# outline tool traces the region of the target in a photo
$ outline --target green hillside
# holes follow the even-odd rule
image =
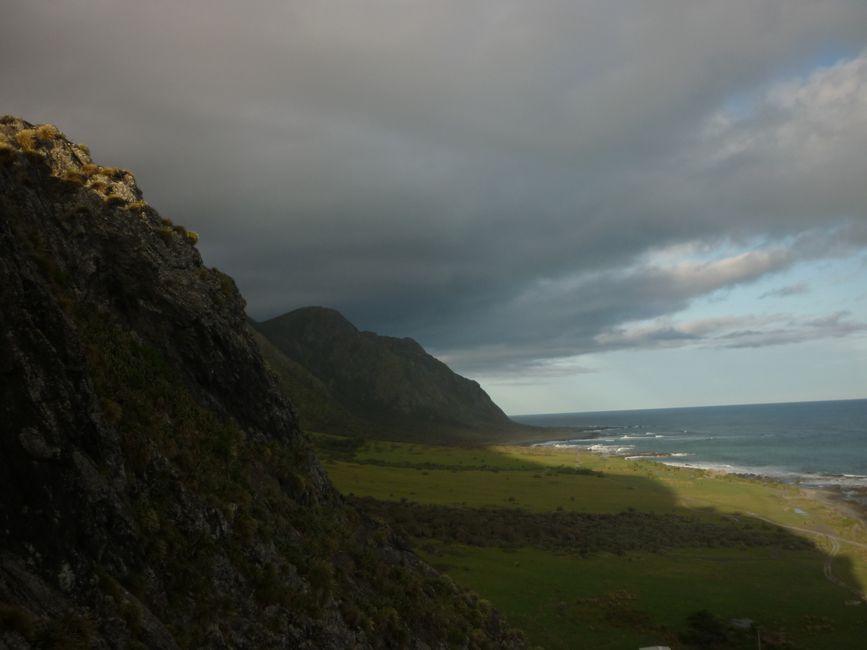
[[[309,306],[254,325],[273,347],[262,351],[283,380],[287,391],[311,429],[335,433],[358,432],[378,438],[481,442],[502,440],[506,436],[530,436],[538,429],[512,422],[477,383],[456,374],[411,339],[387,337],[360,331],[335,310]],[[274,353],[275,348],[286,360],[280,360]]]

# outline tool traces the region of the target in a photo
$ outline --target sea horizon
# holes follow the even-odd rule
[[[539,426],[574,428],[575,436],[561,435],[534,445],[584,449],[600,454],[661,462],[670,465],[740,474],[752,474],[814,487],[834,487],[860,494],[867,489],[867,399],[845,399],[734,405],[639,409],[512,416],[518,422]]]
[[[672,406],[645,408],[631,408],[595,410],[566,411],[512,414],[506,414],[509,418],[518,421],[527,418],[534,418],[552,416],[583,415],[656,411],[685,410],[713,408],[768,406],[774,406],[798,404],[812,404],[867,401],[867,396],[858,398],[823,399],[815,400],[798,400],[767,402],[754,402],[696,405],[684,406]]]

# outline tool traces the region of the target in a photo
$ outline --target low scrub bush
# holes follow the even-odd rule
[[[38,141],[35,129],[21,129],[16,135],[16,140],[19,145],[25,152],[35,150],[38,143]]]
[[[80,185],[84,185],[87,179],[86,175],[79,171],[74,169],[66,169],[61,178],[65,181],[73,184]]]
[[[46,143],[51,141],[60,137],[61,133],[55,125],[51,124],[43,124],[35,128],[36,139],[41,143]]]
[[[350,501],[367,513],[386,522],[402,535],[417,539],[433,539],[483,547],[533,547],[546,549],[579,551],[583,554],[604,551],[621,554],[630,551],[659,551],[667,548],[751,546],[785,548],[811,548],[808,541],[788,534],[778,535],[778,528],[759,522],[753,527],[745,528],[725,523],[708,522],[689,515],[652,513],[629,511],[618,513],[530,512],[516,508],[474,508],[378,500],[371,498],[349,497]]]

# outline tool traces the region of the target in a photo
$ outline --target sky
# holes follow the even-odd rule
[[[0,111],[58,125],[71,139],[88,144],[97,162],[132,169],[147,200],[165,216],[198,232],[204,261],[234,276],[254,319],[266,319],[309,304],[337,308],[361,329],[415,339],[459,372],[478,381],[508,413],[515,414],[867,397],[867,5],[861,0],[576,1],[452,0],[272,1],[178,0],[6,0],[0,25]]]

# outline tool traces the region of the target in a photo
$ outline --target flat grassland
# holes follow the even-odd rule
[[[862,598],[867,580],[867,528],[853,512],[820,493],[762,479],[719,474],[546,447],[451,447],[379,441],[363,442],[319,434],[315,437],[327,472],[340,491],[408,537],[427,561],[492,602],[510,621],[525,630],[531,642],[550,648],[637,648],[641,646],[756,648],[760,636],[763,648],[867,648],[867,605]],[[752,619],[750,631],[725,630],[731,619]]]

